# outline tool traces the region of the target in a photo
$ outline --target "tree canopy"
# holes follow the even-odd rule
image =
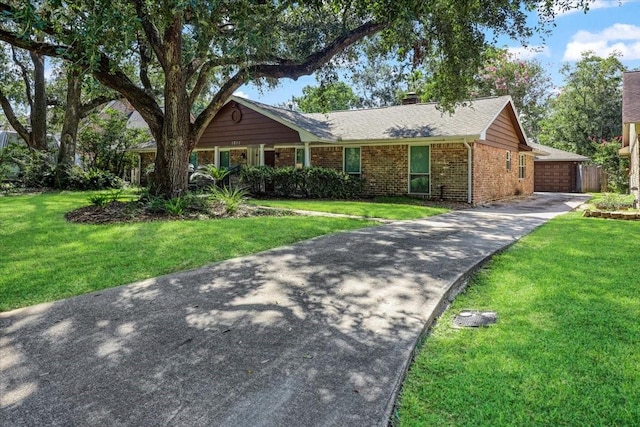
[[[150,0],[80,0],[69,2],[46,0],[36,2],[0,1],[0,39],[38,54],[62,58],[88,70],[103,84],[126,97],[145,119],[157,143],[157,153],[152,191],[167,197],[178,195],[187,189],[188,156],[206,127],[233,92],[248,81],[273,86],[282,77],[296,78],[328,65],[333,58],[349,51],[366,37],[378,34],[380,51],[395,50],[399,56],[430,67],[438,89],[436,97],[448,106],[467,96],[474,72],[482,64],[487,45],[492,41],[485,34],[504,35],[523,40],[550,23],[558,10],[587,6],[588,0],[539,1],[535,0],[496,0],[489,2],[458,0],[406,0],[402,1],[372,0],[257,1],[253,0],[190,1],[172,0],[157,2]],[[190,116],[193,104],[207,89],[209,102],[192,123]],[[539,23],[529,24],[527,12],[538,9]],[[132,61],[138,64],[135,76],[127,65]],[[154,76],[158,77],[161,87],[153,87]]]
[[[300,111],[307,113],[321,113],[330,111],[345,110],[355,108],[359,106],[359,100],[350,86],[343,82],[332,82],[330,83],[321,84],[318,86],[305,86],[302,90],[303,95],[300,97],[293,97],[292,100]]]
[[[625,68],[614,54],[606,58],[597,57],[593,52],[585,52],[575,65],[565,65],[562,70],[566,84],[560,89],[560,93],[550,101],[550,113],[541,123],[539,138],[540,143],[592,157],[596,150],[594,141],[611,140],[621,135],[622,128],[621,119],[622,97],[621,89],[622,74]]]

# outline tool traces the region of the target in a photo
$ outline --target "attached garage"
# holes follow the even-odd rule
[[[578,169],[579,165],[590,160],[590,158],[573,153],[546,146],[540,144],[528,143],[534,148],[534,152],[540,153],[534,159],[534,191],[539,192],[581,192],[581,187],[579,181],[579,176]]]

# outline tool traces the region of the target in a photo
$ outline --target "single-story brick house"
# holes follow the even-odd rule
[[[639,206],[640,198],[640,92],[640,71],[633,71],[623,73],[623,92],[622,115],[623,128],[621,156],[630,156],[630,166],[629,175],[630,193],[634,195],[636,207]]]
[[[451,114],[441,112],[435,103],[419,103],[408,100],[405,105],[380,108],[305,114],[272,106],[233,96],[213,119],[194,150],[191,162],[199,164],[214,164],[220,168],[238,165],[299,166],[319,166],[337,169],[364,178],[366,195],[412,195],[478,204],[517,195],[531,194],[534,190],[534,151],[527,141],[510,96],[478,99],[458,108]],[[138,147],[141,171],[151,163],[155,155],[155,143]]]
[[[592,160],[588,157],[544,145],[530,142],[527,144],[532,147],[537,154],[534,158],[535,169],[534,174],[534,191],[539,192],[581,192],[580,173],[579,169],[581,165]]]

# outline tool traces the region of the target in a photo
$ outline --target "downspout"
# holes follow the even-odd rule
[[[463,143],[467,150],[468,171],[467,184],[468,188],[467,189],[467,203],[472,204],[472,151],[471,146],[467,143],[467,139],[464,137]]]

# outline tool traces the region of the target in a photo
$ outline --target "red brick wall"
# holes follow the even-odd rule
[[[444,185],[442,194],[444,200],[467,201],[467,197],[468,177],[467,172],[468,156],[466,147],[462,144],[458,143],[450,143],[446,144],[434,144],[430,146],[431,166],[431,197],[440,199],[440,185]]]
[[[392,146],[361,146],[361,154],[362,176],[365,181],[365,194],[370,196],[377,195],[399,195],[406,194],[408,190],[408,145],[394,145]]]
[[[230,150],[230,166],[242,165],[246,165],[247,163],[246,157],[247,153],[247,149],[237,149],[235,150]],[[244,157],[242,156],[244,153]]]
[[[215,163],[214,159],[215,153],[214,151],[198,151],[197,153],[198,159],[197,157],[198,166],[202,165],[213,164]]]
[[[317,167],[322,167],[335,169],[341,171],[343,170],[343,149],[342,145],[337,147],[311,147],[311,165]]]
[[[295,166],[295,148],[276,148],[275,150],[277,154],[275,160],[275,167],[286,167]]]
[[[534,171],[533,156],[525,155],[525,162],[526,174],[523,180],[518,178],[518,152],[511,151],[511,170],[507,171],[506,166],[506,150],[486,145],[476,141],[473,145],[473,200],[474,204],[520,195],[525,195],[533,193]]]

